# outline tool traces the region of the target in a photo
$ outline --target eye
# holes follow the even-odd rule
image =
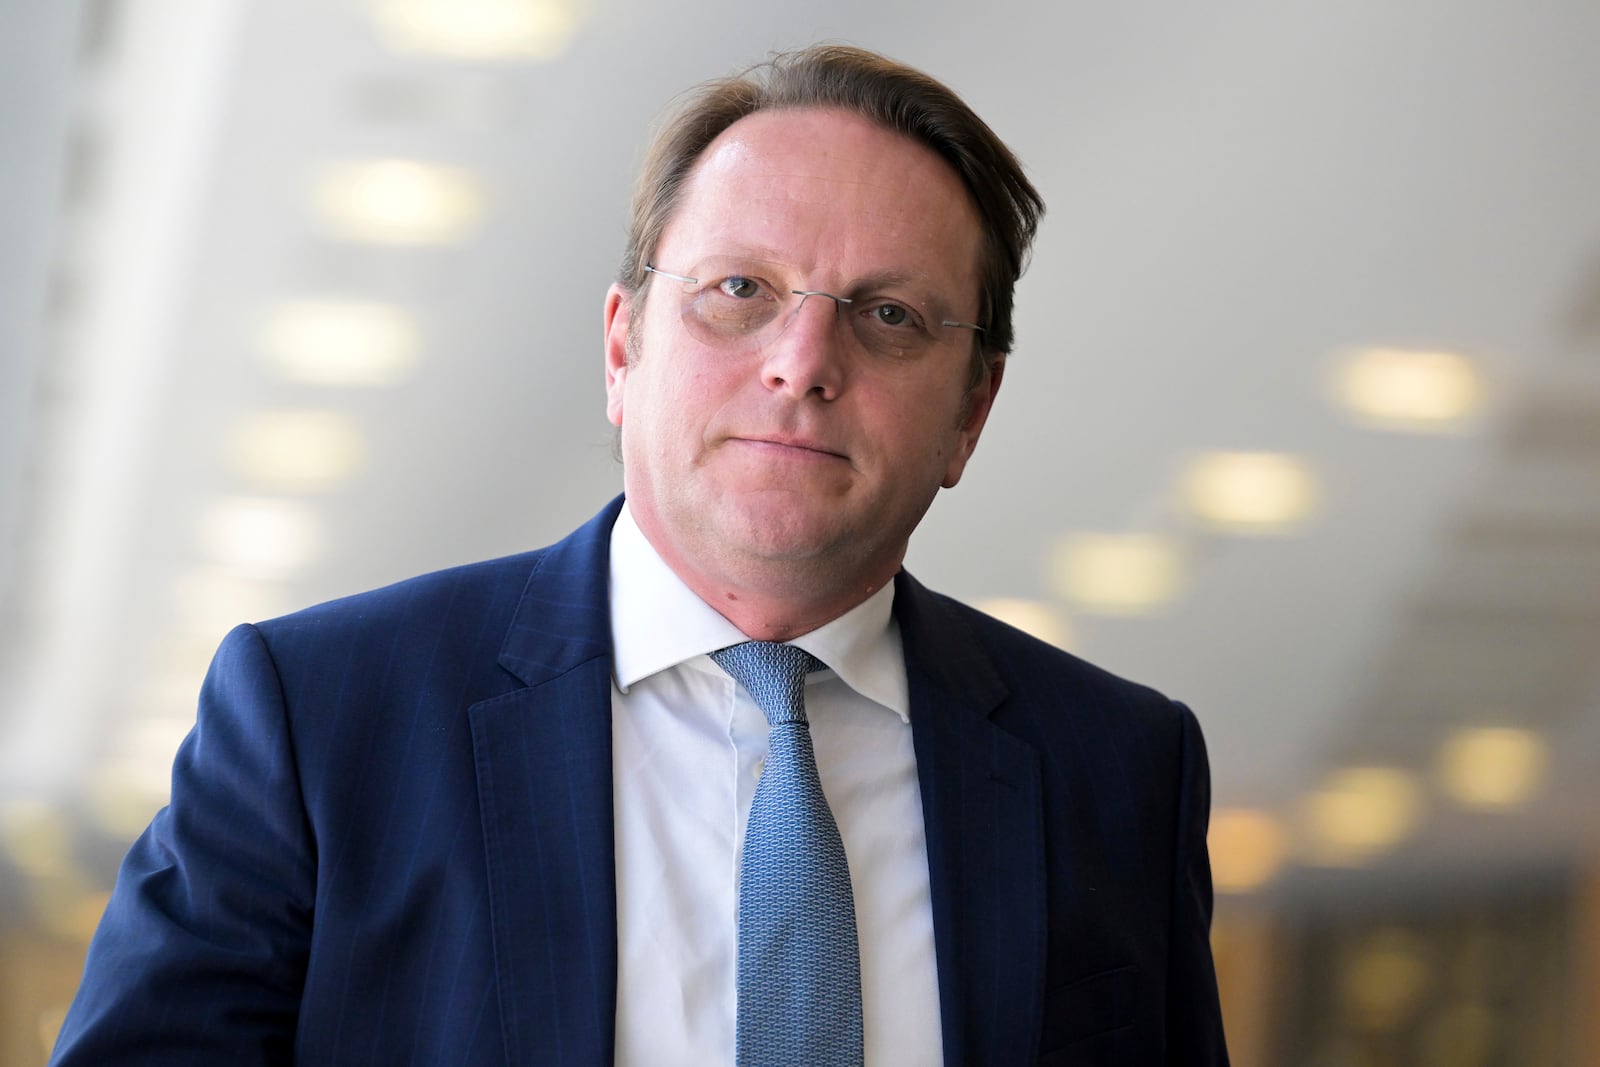
[[[906,325],[910,318],[908,311],[904,307],[893,304],[883,304],[874,309],[874,314],[881,324],[892,326],[899,326]]]
[[[748,299],[760,294],[760,284],[751,278],[740,276],[731,276],[718,283],[718,288],[726,295],[740,299]]]

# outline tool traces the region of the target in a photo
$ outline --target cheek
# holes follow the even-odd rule
[[[650,436],[660,442],[655,450],[664,451],[668,440],[676,443],[675,451],[682,451],[686,443],[692,445],[715,437],[719,426],[738,424],[727,412],[738,391],[738,380],[725,368],[705,361],[658,352],[645,355],[645,360],[657,360],[650,377],[647,402],[631,394],[628,399],[630,415],[640,421],[639,405],[647,404],[650,412],[645,418],[651,425]],[[634,385],[638,385],[645,365],[642,361],[633,371]]]
[[[722,358],[686,361],[675,383],[679,401],[687,411],[695,411],[702,420],[716,421],[719,414],[730,417],[744,405],[760,403],[759,374],[750,365]]]
[[[909,437],[920,439],[928,451],[946,451],[962,426],[965,407],[961,391],[949,388],[943,381],[917,389],[908,388],[900,391],[894,401],[902,432]]]
[[[945,410],[947,405],[943,396],[921,395],[909,392],[889,397],[872,412],[863,414],[862,435],[871,451],[876,454],[878,468],[901,489],[908,492],[920,492],[927,483],[942,479],[955,439],[953,414]]]

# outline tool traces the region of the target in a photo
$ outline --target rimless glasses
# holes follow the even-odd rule
[[[874,355],[913,360],[939,348],[953,346],[961,336],[951,330],[984,331],[979,325],[946,317],[937,297],[920,294],[909,284],[863,285],[847,296],[796,287],[783,268],[746,261],[707,261],[698,268],[695,276],[674,273],[646,264],[645,271],[681,284],[682,318],[691,334],[707,345],[726,347],[768,344],[786,329],[808,297],[822,297],[834,301],[837,316],[862,349]]]

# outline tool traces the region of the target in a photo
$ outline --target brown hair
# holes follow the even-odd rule
[[[1044,205],[1010,149],[952,90],[927,75],[872,52],[844,45],[820,45],[776,56],[735,76],[710,81],[688,92],[658,130],[649,147],[634,190],[628,240],[617,281],[630,293],[640,292],[648,278],[644,269],[677,205],[692,166],[713,140],[739,119],[762,110],[832,107],[851,111],[930,148],[951,166],[972,196],[985,232],[979,269],[981,341],[975,349],[973,380],[980,381],[987,360],[1009,353],[1014,341],[1012,318],[1014,284],[1022,272]]]

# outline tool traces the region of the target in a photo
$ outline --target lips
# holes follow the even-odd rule
[[[786,435],[738,435],[730,438],[745,444],[774,451],[785,450],[815,454],[820,457],[848,460],[848,455],[821,442],[805,438]]]

